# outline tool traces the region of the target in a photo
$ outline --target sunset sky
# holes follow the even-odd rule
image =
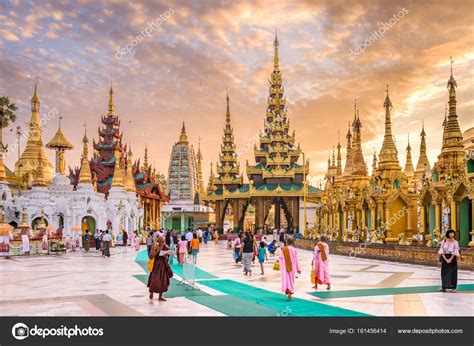
[[[231,113],[237,149],[253,143],[255,134],[262,128],[273,61],[273,39],[277,28],[280,45],[280,59],[292,130],[296,130],[296,140],[311,161],[311,183],[317,185],[326,170],[328,154],[337,143],[339,130],[343,149],[346,145],[347,122],[353,119],[353,102],[356,97],[362,123],[363,150],[370,169],[374,147],[379,153],[383,137],[385,88],[388,83],[393,106],[393,128],[402,167],[405,163],[407,140],[409,134],[415,166],[418,159],[421,125],[424,118],[430,164],[440,152],[445,103],[449,100],[446,84],[450,74],[450,55],[454,59],[453,72],[458,85],[457,94],[459,123],[463,132],[474,125],[473,78],[474,44],[474,1],[259,1],[146,1],[141,2],[111,1],[0,1],[0,95],[8,96],[19,107],[17,123],[4,131],[6,145],[14,142],[14,136],[10,129],[18,125],[24,126],[30,118],[30,100],[37,75],[43,115],[56,108],[63,117],[63,131],[77,148],[66,154],[67,165],[79,165],[83,124],[87,121],[88,137],[97,139],[101,116],[106,112],[111,78],[114,86],[116,111],[121,118],[125,141],[131,141],[135,160],[148,144],[150,161],[166,174],[172,144],[177,141],[184,120],[189,138],[197,149],[199,136],[204,160],[204,175],[207,183],[210,162],[216,162],[225,122],[225,97],[227,88],[231,102]],[[46,144],[59,126],[57,116],[43,126],[43,139]],[[371,42],[359,55],[351,54],[376,31],[383,27],[386,33]],[[138,35],[140,39],[129,53],[121,56],[118,49],[127,47]],[[251,150],[240,158],[241,168],[245,168],[245,159],[254,162]],[[12,170],[17,153],[7,156],[6,163]],[[47,151],[52,163],[55,153]]]

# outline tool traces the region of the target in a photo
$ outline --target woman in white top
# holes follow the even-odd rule
[[[442,286],[441,292],[446,292],[446,289],[451,289],[451,292],[455,293],[457,286],[457,276],[458,266],[457,262],[460,255],[459,250],[459,246],[458,242],[454,238],[455,234],[454,230],[451,229],[446,232],[446,239],[441,242],[440,247],[438,254],[440,255],[440,260],[442,264],[441,272]]]

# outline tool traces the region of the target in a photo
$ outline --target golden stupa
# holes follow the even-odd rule
[[[20,175],[23,176],[27,174],[34,176],[36,173],[39,163],[39,159],[42,158],[43,170],[44,177],[48,183],[54,175],[54,167],[47,157],[43,144],[41,131],[40,108],[40,99],[37,92],[37,85],[35,82],[35,87],[34,94],[31,100],[31,110],[32,114],[29,126],[28,137],[26,147],[20,158],[15,164],[15,176],[18,176],[18,169],[20,169]]]

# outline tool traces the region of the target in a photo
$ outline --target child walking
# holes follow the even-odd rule
[[[268,260],[267,252],[265,248],[266,247],[266,243],[264,241],[260,241],[260,246],[258,250],[258,259],[260,264],[261,270],[261,275],[264,275],[264,264],[265,260]]]
[[[184,265],[185,259],[186,261],[187,247],[188,242],[186,239],[184,235],[183,235],[178,243],[177,250],[178,248],[178,261],[180,265]]]

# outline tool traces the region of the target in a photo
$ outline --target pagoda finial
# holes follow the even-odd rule
[[[279,60],[278,49],[279,43],[277,35],[277,29],[275,29],[274,49],[274,69],[277,70],[279,69]]]
[[[386,87],[385,92],[386,90],[386,98],[384,104],[384,108],[386,109],[390,109],[390,111],[393,107],[389,97],[389,86],[387,83]]]
[[[135,192],[135,183],[133,175],[132,166],[133,165],[132,160],[132,156],[131,145],[129,145],[129,150],[127,156],[127,164],[125,172],[124,185],[124,187],[125,191],[130,192]]]
[[[83,143],[87,143],[88,142],[87,133],[87,121],[84,121],[84,132]]]
[[[35,113],[39,113],[40,109],[40,100],[37,89],[37,85],[38,83],[39,77],[36,77],[35,80],[34,89],[34,93],[31,99],[31,111]]]
[[[177,144],[188,144],[188,141],[185,127],[185,123],[183,120],[182,128],[179,140]]]
[[[227,91],[227,87],[226,89],[226,100],[227,104],[226,113],[226,123],[230,124],[230,101],[229,96]]]
[[[83,183],[92,184],[92,176],[90,168],[90,166],[88,158],[88,141],[86,133],[86,122],[84,122],[84,126],[85,130],[83,140],[83,146],[82,161],[79,176],[78,183]]]
[[[114,96],[113,89],[112,80],[111,83],[109,93],[108,111],[108,115],[111,116],[115,114],[114,101],[113,94]]]
[[[202,161],[203,157],[201,151],[200,145],[201,139],[200,135],[198,138],[198,151],[196,157],[196,158],[199,164]]]

